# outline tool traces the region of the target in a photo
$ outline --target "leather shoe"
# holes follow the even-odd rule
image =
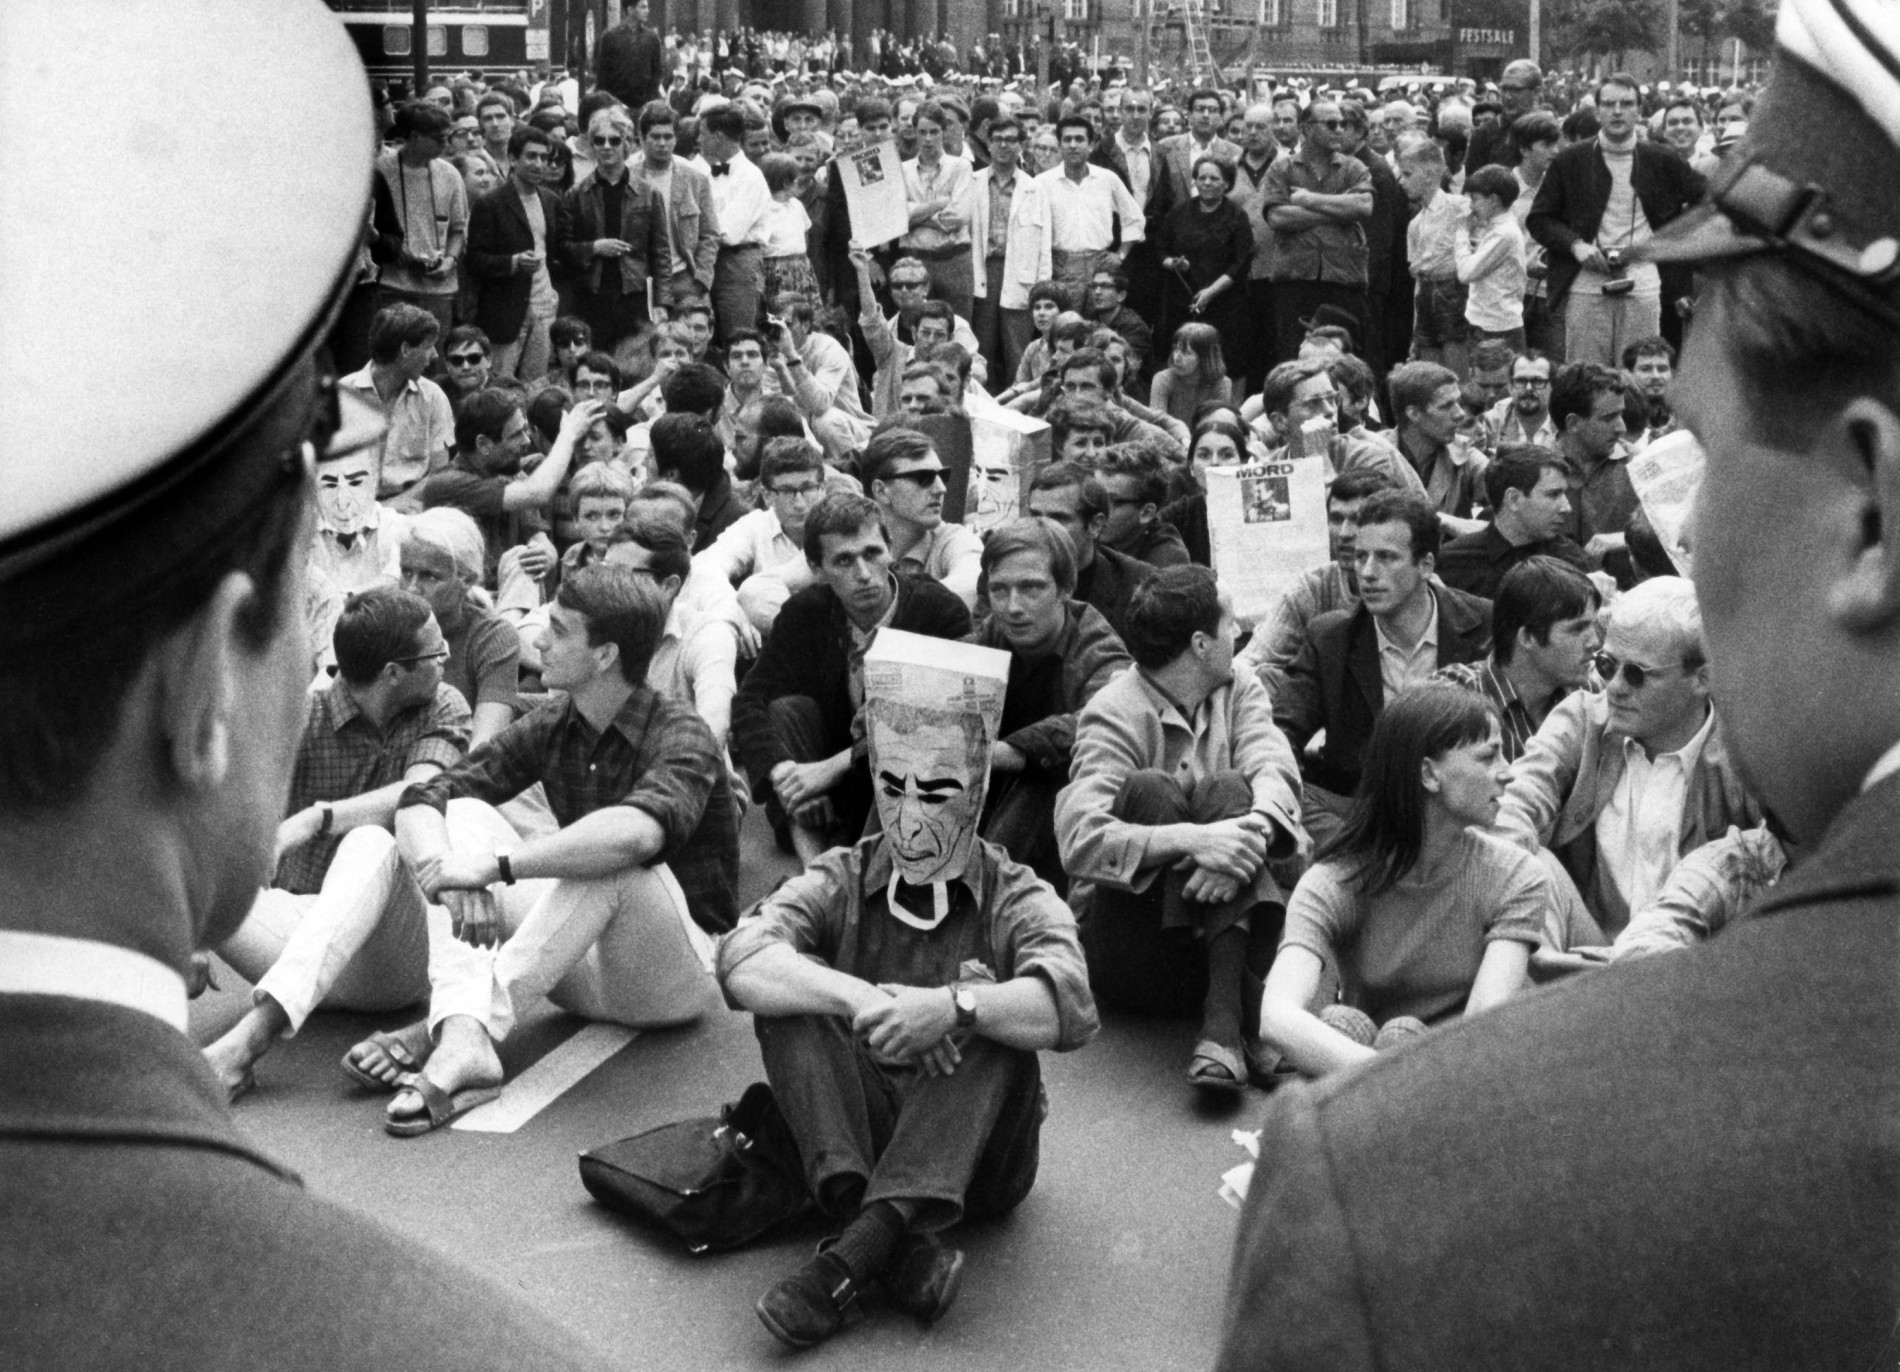
[[[882,1281],[886,1292],[895,1305],[923,1323],[932,1323],[949,1310],[958,1293],[965,1263],[964,1251],[945,1246],[932,1235],[907,1233],[899,1242]]]
[[[859,1285],[846,1264],[831,1251],[820,1251],[805,1265],[770,1288],[756,1303],[756,1311],[767,1329],[782,1342],[793,1348],[811,1347],[842,1330],[859,1299]]]

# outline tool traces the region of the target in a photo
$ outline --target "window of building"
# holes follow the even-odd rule
[[[1409,7],[1408,0],[1391,0],[1390,11],[1390,19],[1392,30],[1406,30],[1409,26]]]
[[[1340,20],[1338,0],[1318,0],[1318,26],[1323,29],[1338,28]]]
[[[1286,23],[1286,8],[1284,0],[1262,0],[1263,25],[1270,28],[1283,27]]]
[[[1090,0],[1063,0],[1063,18],[1070,22],[1084,22],[1091,18],[1090,10],[1091,6]]]

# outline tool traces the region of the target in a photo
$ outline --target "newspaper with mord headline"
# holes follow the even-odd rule
[[[1331,554],[1326,521],[1327,458],[1324,437],[1316,432],[1310,441],[1303,433],[1281,460],[1206,469],[1208,527],[1212,564],[1238,618],[1254,622],[1266,616],[1304,572],[1329,560]]]

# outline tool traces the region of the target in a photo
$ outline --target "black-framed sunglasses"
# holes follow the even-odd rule
[[[447,364],[459,366],[477,366],[486,360],[487,354],[480,352],[446,355]]]
[[[618,148],[626,145],[627,140],[623,137],[618,135],[607,135],[605,136],[594,136],[592,141],[596,147]]]
[[[935,467],[888,473],[885,479],[906,481],[925,489],[947,478],[947,468]]]
[[[1622,661],[1605,652],[1598,652],[1592,656],[1593,666],[1606,686],[1612,684],[1620,673],[1632,690],[1641,690],[1651,680],[1678,671],[1686,673],[1694,669],[1687,662],[1676,667],[1647,667],[1631,662]]]

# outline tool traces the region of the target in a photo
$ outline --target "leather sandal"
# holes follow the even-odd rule
[[[1197,1088],[1234,1094],[1245,1090],[1247,1079],[1241,1058],[1232,1050],[1212,1040],[1202,1040],[1196,1045],[1187,1070],[1187,1080]]]
[[[465,1088],[452,1094],[418,1074],[400,1089],[415,1092],[423,1102],[424,1114],[414,1116],[385,1117],[385,1131],[397,1137],[413,1137],[431,1132],[483,1105],[499,1098],[503,1089],[498,1085]]]

